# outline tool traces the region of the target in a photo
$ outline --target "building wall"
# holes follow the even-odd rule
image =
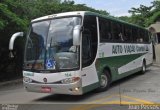
[[[156,59],[156,63],[160,64],[160,33],[157,33],[157,43],[155,45],[155,53]]]
[[[152,37],[153,40],[153,43],[155,52],[155,56],[156,60],[155,58],[155,63],[160,64],[160,21],[157,21],[157,22],[153,24],[148,27],[149,30],[152,34],[153,39]]]
[[[155,53],[156,59],[156,63],[160,64],[160,44],[156,44],[155,47]]]

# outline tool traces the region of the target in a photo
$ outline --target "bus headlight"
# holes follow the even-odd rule
[[[67,84],[77,82],[80,80],[80,77],[71,77],[73,78],[68,78],[61,81],[63,84]]]
[[[32,79],[27,77],[23,77],[24,82],[26,82],[31,83],[32,81]]]

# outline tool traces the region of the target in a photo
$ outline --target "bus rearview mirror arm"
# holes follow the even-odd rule
[[[14,56],[12,52],[14,47],[15,38],[16,39],[18,37],[23,37],[24,32],[23,34],[23,32],[18,32],[14,34],[13,34],[10,40],[9,45],[9,51],[10,51],[9,55],[12,59]]]

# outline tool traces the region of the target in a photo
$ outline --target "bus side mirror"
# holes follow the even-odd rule
[[[15,39],[20,36],[20,37],[24,37],[23,36],[24,33],[22,32],[18,32],[14,34],[13,34],[10,40],[9,44],[9,48],[10,52],[9,56],[12,58],[14,57],[12,51],[13,51]]]
[[[81,30],[81,26],[80,25],[76,25],[73,30],[73,45],[76,46],[80,45],[80,38]]]

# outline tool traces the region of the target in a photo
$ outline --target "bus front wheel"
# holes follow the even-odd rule
[[[108,71],[106,69],[103,74],[100,75],[100,81],[99,82],[100,86],[97,90],[98,92],[102,92],[107,90],[109,88],[110,82],[110,76]]]

